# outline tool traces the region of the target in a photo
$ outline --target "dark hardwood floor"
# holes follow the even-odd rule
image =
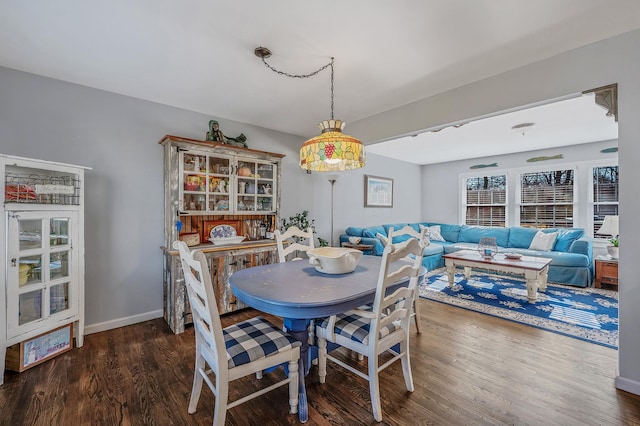
[[[416,392],[406,392],[399,362],[380,373],[384,424],[408,425],[640,425],[640,397],[614,389],[614,379],[617,373],[617,352],[612,349],[420,298],[423,333],[411,335],[412,367]],[[194,340],[192,327],[181,335],[172,335],[162,318],[135,325],[86,336],[84,345],[22,373],[5,372],[5,383],[0,389],[0,425],[207,425],[212,423],[213,396],[205,385],[197,413],[189,416],[187,408],[193,374]],[[372,416],[367,382],[329,362],[327,382],[320,386],[315,365],[306,379],[309,404],[309,425],[361,425],[376,424]],[[297,416],[288,414],[287,389],[283,387],[230,410],[227,416],[227,425],[268,425],[299,424]],[[261,382],[250,377],[231,383],[230,398],[272,381],[266,374]],[[223,325],[256,315],[255,311],[247,310],[223,317]]]

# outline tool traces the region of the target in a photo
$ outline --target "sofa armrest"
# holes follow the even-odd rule
[[[591,237],[582,237],[574,241],[573,241],[569,248],[568,252],[572,253],[576,253],[583,254],[592,259],[592,241]]]
[[[364,244],[373,245],[372,255],[373,254],[377,256],[382,256],[382,253],[384,249],[384,247],[379,239],[375,238],[367,237],[363,237],[360,244]]]

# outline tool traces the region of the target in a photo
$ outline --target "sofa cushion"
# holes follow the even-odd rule
[[[430,241],[434,241],[445,242],[445,240],[441,234],[441,229],[439,225],[428,226],[420,225],[420,229],[421,228],[419,232],[422,232],[422,228],[426,228],[425,235]]]
[[[373,226],[365,228],[364,227],[363,233],[363,237],[376,238],[376,233],[379,233],[384,235],[388,235],[387,231],[385,230],[383,226]]]
[[[508,245],[509,234],[510,228],[498,227],[492,227],[474,226],[462,225],[460,231],[458,242],[477,243],[479,242],[481,238],[488,237],[496,237],[496,244],[501,247],[507,247]]]
[[[447,254],[457,251],[462,250],[477,250],[478,248],[478,244],[476,243],[453,243],[449,244],[443,244],[444,253]]]
[[[364,228],[358,227],[348,227],[347,229],[346,227],[345,233],[350,236],[364,237],[363,236]]]
[[[398,244],[406,241],[415,237],[412,236],[407,234],[401,234],[403,235],[394,236],[392,239],[392,243],[394,244]]]
[[[569,228],[565,229],[558,229],[558,233],[554,248],[552,249],[555,251],[568,252],[571,245],[574,241],[584,236],[584,229],[576,228]]]
[[[395,232],[409,225],[408,223],[396,223],[394,224],[383,224],[382,226],[385,230],[384,234],[388,236],[390,228],[393,228]],[[403,241],[399,241],[397,242],[401,242]],[[394,240],[395,242],[395,237]]]
[[[440,226],[440,232],[444,239],[448,242],[454,243],[458,242],[461,225],[453,224],[433,223],[427,222],[423,222],[418,224],[424,226]]]
[[[552,251],[541,251],[525,249],[514,249],[513,251],[521,254],[525,256],[530,256],[548,258],[552,259],[551,267],[571,267],[590,268],[590,258],[583,254]]]
[[[509,237],[508,248],[528,248],[531,244],[534,237],[539,230],[535,228],[512,227],[510,231]]]
[[[375,237],[380,241],[383,247],[386,247],[388,244],[389,243],[388,238],[387,236],[380,233],[376,233]]]
[[[558,233],[556,232],[546,233],[542,231],[538,231],[535,235],[529,247],[530,250],[551,251],[555,244]]]
[[[393,231],[394,235],[392,239],[393,244],[397,244],[402,243],[413,238],[417,238],[413,235],[408,233],[402,233],[404,232],[409,232],[416,231],[414,227],[409,225],[405,225],[397,229],[395,225],[391,225],[388,227],[389,233],[393,227]],[[386,227],[385,225],[382,226]]]
[[[440,255],[444,254],[444,249],[442,245],[438,244],[430,244],[424,248],[423,252],[423,256]]]

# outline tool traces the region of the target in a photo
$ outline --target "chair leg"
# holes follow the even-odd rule
[[[405,354],[401,357],[401,361],[404,378],[406,387],[409,392],[414,392],[414,386],[412,378],[412,374],[410,362],[409,346],[408,337],[402,342],[401,341],[400,345],[401,352]]]
[[[318,374],[320,383],[325,383],[326,377],[327,350],[327,340],[324,338],[318,338],[317,342],[318,344]]]
[[[315,319],[311,319],[310,321],[309,330],[308,342],[310,346],[314,346],[316,344],[315,327]],[[318,359],[316,358],[311,361],[312,366],[313,365],[318,365]]]
[[[228,378],[225,374],[225,377],[220,377],[216,374],[216,384],[217,394],[215,397],[215,406],[213,426],[224,426],[225,424],[227,407],[228,399]]]
[[[413,315],[415,320],[417,332],[419,334],[421,333],[420,318],[419,306],[418,301],[416,296],[413,303]],[[417,291],[416,294],[417,296]]]
[[[289,395],[290,413],[295,415],[298,411],[298,406],[299,398],[298,400],[299,390],[299,375],[298,360],[293,360],[288,363],[289,373]]]
[[[370,395],[373,413],[373,415],[376,421],[381,422],[382,420],[382,411],[381,406],[379,389],[378,372],[378,356],[374,354],[374,355],[368,357],[368,376],[370,391]]]
[[[188,414],[192,414],[196,412],[198,403],[202,388],[203,378],[200,372],[205,366],[205,362],[204,358],[200,356],[196,356],[194,376],[190,399],[188,410]]]

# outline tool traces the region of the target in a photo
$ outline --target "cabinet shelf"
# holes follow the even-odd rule
[[[76,175],[60,174],[52,174],[52,175],[33,173],[29,169],[21,168],[14,168],[12,171],[9,165],[5,174],[5,202],[24,204],[67,205],[79,205],[80,201],[80,180]]]

